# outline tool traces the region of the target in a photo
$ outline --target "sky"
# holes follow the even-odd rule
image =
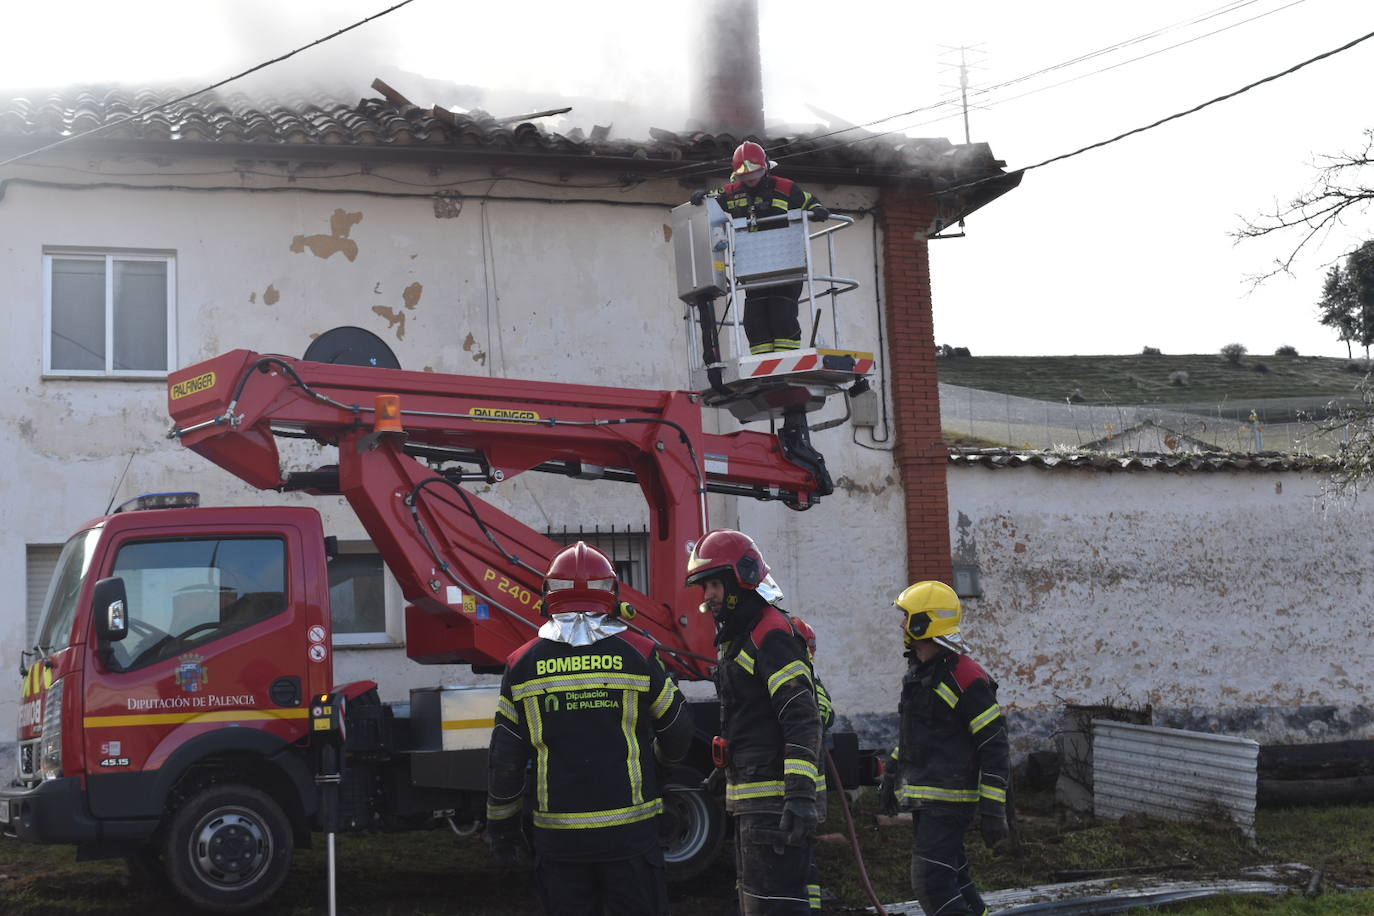
[[[1235,231],[1311,187],[1323,156],[1359,150],[1374,117],[1366,101],[1374,48],[1374,40],[1150,132],[1026,173],[1021,186],[968,218],[965,237],[931,242],[937,343],[967,347],[975,355],[1125,354],[1151,345],[1167,353],[1209,353],[1236,342],[1260,356],[1286,344],[1306,355],[1346,356],[1346,346],[1315,319],[1323,274],[1351,246],[1374,235],[1374,216],[1358,213],[1296,261],[1291,273],[1253,284],[1298,242],[1295,234],[1236,242]],[[968,3],[909,0],[760,0],[766,120],[790,130],[816,131],[923,109],[870,128],[963,141],[963,112],[950,104],[960,46],[970,48],[970,136],[1016,169],[1071,151],[1197,105],[1374,31],[1374,4],[1363,0],[1157,0],[1149,4],[1082,0],[984,0]],[[647,123],[590,99],[631,104],[660,128],[682,127],[700,31],[690,4],[529,0],[518,5],[416,0],[400,10],[256,75],[250,87],[335,84],[362,97],[375,75],[405,84],[405,74],[512,91],[503,104],[555,107],[561,95],[582,98],[570,118],[549,123],[551,130],[615,119],[616,136],[642,140]],[[115,81],[199,86],[293,49],[391,5],[385,0],[199,2],[131,0],[122,4],[50,0],[6,9],[7,33],[35,36],[0,55],[0,87]]]

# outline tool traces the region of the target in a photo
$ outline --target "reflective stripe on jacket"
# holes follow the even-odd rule
[[[656,656],[652,642],[636,634],[620,633],[581,647],[537,637],[511,655],[503,678],[489,757],[488,821],[520,816],[526,794],[532,794],[536,850],[560,858],[587,859],[649,850],[658,842],[655,817],[663,808],[655,762],[655,743],[664,762],[673,763],[684,756],[691,738],[691,719],[681,693]]]
[[[816,798],[822,732],[814,685],[814,677],[804,641],[793,632],[789,619],[777,609],[766,605],[749,634],[722,645],[715,681],[721,704],[722,735],[728,740],[730,763],[727,769],[726,807],[735,812],[778,808],[784,798]]]
[[[909,669],[903,680],[900,708],[900,743],[890,758],[897,771],[897,795],[904,808],[920,807],[930,802],[981,803],[984,813],[1001,813],[1005,804],[1009,772],[1009,751],[1005,722],[997,702],[995,683],[973,659],[947,652],[921,664],[912,653]]]

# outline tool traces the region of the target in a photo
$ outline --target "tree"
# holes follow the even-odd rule
[[[1368,359],[1370,346],[1374,344],[1374,239],[1363,243],[1346,257],[1344,263],[1332,265],[1324,278],[1322,295],[1318,302],[1319,319],[1322,324],[1337,329],[1339,339],[1347,343],[1349,357],[1351,341],[1363,346]]]
[[[1354,356],[1351,350],[1351,341],[1360,336],[1357,326],[1358,321],[1355,300],[1346,274],[1340,265],[1331,265],[1324,280],[1322,295],[1318,303],[1319,323],[1337,330],[1339,340],[1347,344],[1348,357]]]
[[[1349,216],[1363,213],[1374,200],[1374,175],[1365,172],[1374,165],[1374,128],[1363,131],[1363,147],[1359,152],[1328,155],[1321,158],[1317,178],[1312,187],[1287,203],[1246,222],[1234,235],[1237,239],[1258,238],[1281,232],[1297,232],[1298,240],[1288,255],[1277,260],[1272,272],[1253,279],[1260,281],[1277,273],[1289,273],[1299,254],[1319,236],[1341,224]]]

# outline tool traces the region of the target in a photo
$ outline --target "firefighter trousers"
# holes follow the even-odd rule
[[[751,352],[762,353],[800,348],[801,344],[801,327],[798,315],[798,301],[802,288],[802,283],[798,282],[780,286],[746,291],[743,324]]]
[[[781,805],[777,812],[758,811],[734,814],[736,867],[739,884],[739,912],[744,916],[807,916],[811,912],[808,888],[808,872],[811,861],[812,843],[799,846],[786,845],[786,834],[779,829]]]
[[[535,867],[537,888],[545,913],[551,916],[665,916],[669,913],[665,874],[661,852],[624,860],[600,861],[572,861],[539,857]]]
[[[987,907],[974,886],[963,839],[977,812],[977,805],[964,803],[933,803],[912,811],[913,841],[911,876],[913,891],[926,916],[983,916]]]

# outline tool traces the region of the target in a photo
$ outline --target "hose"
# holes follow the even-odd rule
[[[827,747],[825,753],[828,768],[828,775],[833,776],[839,788],[839,795],[847,824],[849,838],[862,885],[878,916],[887,916],[886,911],[878,899],[868,876],[858,840],[852,814],[838,768],[830,751]]]

